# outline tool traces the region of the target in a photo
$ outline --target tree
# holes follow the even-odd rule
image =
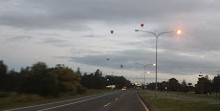
[[[147,85],[147,89],[154,90],[155,90],[155,83],[150,83]]]
[[[6,75],[7,73],[7,66],[2,62],[4,61],[0,60],[0,76]]]
[[[195,93],[200,94],[204,94],[211,93],[211,86],[210,88],[211,84],[211,79],[210,81],[207,75],[204,77],[202,77],[198,78],[197,84],[195,86]]]
[[[219,100],[220,98],[220,75],[216,76],[215,76],[212,81],[213,87],[214,92],[215,90],[216,96],[217,98],[217,93],[219,93],[218,97],[219,95]]]
[[[181,91],[184,92],[188,92],[188,88],[187,84],[185,80],[183,80],[181,84]]]
[[[105,75],[105,80],[109,79],[108,80],[107,82],[106,80],[106,84],[109,85],[116,85],[116,88],[122,89],[120,88],[126,87],[131,88],[132,87],[131,82],[122,76],[118,76],[108,75],[106,77]]]
[[[88,75],[85,73],[82,77],[82,79],[81,84],[85,87],[91,89],[101,89],[105,88],[106,82],[105,78],[103,76],[102,78],[102,73],[98,68],[93,75],[93,73],[92,73]]]
[[[31,93],[38,94],[42,96],[58,96],[62,93],[73,94],[83,93],[86,89],[80,84],[81,80],[80,69],[78,68],[77,72],[75,72],[71,69],[62,64],[55,65],[57,66],[53,68],[48,68],[46,64],[43,62],[39,62],[35,64],[34,63],[31,67],[21,68],[20,72],[17,72],[13,70],[10,70],[7,74],[7,66],[2,62],[4,61],[0,61],[0,91],[14,91],[22,93]],[[101,72],[97,70],[96,74],[97,76],[101,76]],[[99,85],[99,80],[94,80],[98,82]]]
[[[76,72],[81,76],[81,72],[79,67],[78,67]]]
[[[192,83],[188,83],[188,87],[187,85],[188,89],[188,91],[194,91],[194,86],[192,86]]]
[[[192,83],[188,83],[188,86],[192,86]]]
[[[75,72],[71,69],[67,67],[63,66],[62,67],[58,67],[50,69],[50,75],[53,75],[55,82],[57,86],[56,86],[58,89],[59,93],[63,92],[68,93],[77,94],[75,93],[80,93],[84,92],[84,88],[83,87],[80,83],[81,79],[81,76],[77,73]]]
[[[166,89],[168,86],[168,82],[164,81],[163,80],[160,84],[158,81],[158,85],[156,86],[158,86],[158,90],[164,91],[168,89]],[[154,88],[155,90],[155,87]]]
[[[0,90],[6,90],[7,89],[7,85],[6,85],[8,80],[6,79],[8,79],[7,76],[7,67],[3,62],[1,59],[0,64]]]
[[[21,69],[21,72],[23,80],[21,84],[21,88],[20,91],[26,93],[35,93],[39,94],[43,96],[52,95],[56,95],[56,90],[55,92],[56,85],[53,76],[49,74],[46,63],[41,62],[39,62],[35,64],[30,68],[28,67],[25,69]]]
[[[168,89],[170,91],[179,91],[180,89],[180,85],[177,79],[173,78],[172,78],[168,80],[168,86],[169,84]]]
[[[19,73],[12,69],[12,70],[9,71],[7,75],[7,81],[6,82],[7,86],[7,90],[10,91],[18,91],[20,87],[19,88],[20,74]]]

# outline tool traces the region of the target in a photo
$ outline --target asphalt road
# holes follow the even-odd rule
[[[109,93],[102,94],[89,96],[78,98],[70,99],[56,102],[44,104],[37,105],[24,107],[12,109],[4,110],[5,111],[148,111],[148,110],[138,96],[135,91],[129,90],[125,91],[117,91]]]

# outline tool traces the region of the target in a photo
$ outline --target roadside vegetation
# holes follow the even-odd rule
[[[147,104],[152,110],[153,111],[219,111],[220,109],[220,102],[217,98],[213,98],[214,94],[208,96],[206,95],[190,94],[178,92],[168,92],[160,91],[157,93],[157,97],[155,97],[155,95],[154,91],[146,90],[138,90],[138,92],[141,97]]]
[[[215,76],[212,80],[207,76],[199,75],[198,79],[197,84],[196,83],[194,87],[192,84],[193,83],[187,83],[184,79],[180,84],[179,81],[177,79],[173,78],[169,79],[168,81],[164,81],[160,82],[157,83],[158,91],[163,91],[170,92],[170,91],[174,92],[178,92],[191,93],[199,95],[213,95],[208,97],[212,97],[220,99],[220,75]],[[150,83],[145,86],[146,85],[142,85],[146,88],[150,90],[155,90],[155,83]]]
[[[19,72],[12,70],[8,71],[7,66],[0,60],[0,108],[13,106],[18,105],[22,105],[26,103],[40,102],[53,101],[58,98],[65,99],[73,97],[88,95],[100,93],[105,92],[111,90],[106,88],[106,85],[115,85],[117,89],[121,88],[124,86],[130,87],[131,82],[121,76],[117,76],[109,75],[103,76],[102,72],[98,68],[94,73],[86,74],[88,73],[82,74],[79,68],[75,71],[68,67],[62,64],[58,64],[54,67],[49,68],[44,62],[39,62],[25,68],[21,68]]]
[[[172,78],[167,81],[158,82],[157,85],[157,97],[155,97],[155,91],[154,91],[156,86],[155,83],[150,83],[146,85],[142,85],[142,89],[144,90],[138,90],[139,95],[140,95],[147,105],[152,109],[154,109],[151,111],[220,111],[220,75],[215,76],[212,80],[207,76],[199,75],[197,83],[194,87],[191,83],[187,83],[184,79],[180,84],[177,79],[173,78]]]

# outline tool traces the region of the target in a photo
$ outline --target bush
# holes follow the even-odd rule
[[[18,101],[23,102],[28,102],[39,101],[45,99],[43,97],[38,95],[39,94],[23,94],[18,97]]]

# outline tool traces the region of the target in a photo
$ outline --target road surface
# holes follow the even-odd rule
[[[24,107],[12,109],[3,110],[6,111],[149,111],[140,99],[135,91],[129,90],[126,91],[118,91],[102,94],[89,96],[78,98],[70,99],[56,102],[44,104],[37,105]]]

